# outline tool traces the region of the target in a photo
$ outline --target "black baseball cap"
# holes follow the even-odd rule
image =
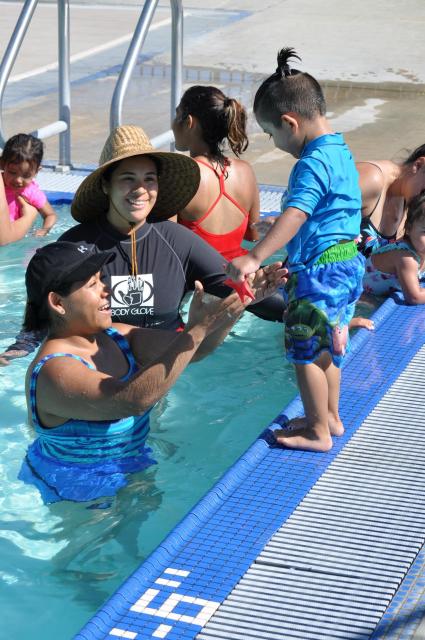
[[[58,241],[46,245],[38,249],[28,264],[25,278],[28,302],[41,304],[48,293],[56,290],[62,286],[86,280],[99,271],[103,265],[113,260],[116,255],[112,252],[103,252],[95,253],[92,247],[82,242],[78,243],[63,241]]]

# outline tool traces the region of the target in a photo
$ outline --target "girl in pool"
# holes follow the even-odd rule
[[[408,304],[425,304],[425,290],[420,285],[420,280],[425,277],[425,190],[418,195],[413,197],[408,206],[405,225],[405,230],[403,238],[377,248],[367,259],[363,285],[365,293],[381,296],[388,295],[395,291],[402,291]]]
[[[224,299],[204,299],[201,283],[197,283],[186,326],[182,332],[140,328],[122,323],[112,324],[108,287],[100,280],[100,269],[114,259],[113,251],[97,252],[84,243],[72,243],[59,241],[40,248],[29,263],[26,274],[27,304],[24,326],[27,331],[47,329],[47,336],[27,372],[26,391],[29,419],[38,436],[29,449],[20,474],[21,480],[38,486],[46,503],[63,499],[86,501],[115,494],[126,482],[125,474],[142,470],[152,462],[145,447],[151,408],[170,388],[188,364],[203,357],[219,345],[245,308],[236,292]]]
[[[225,96],[220,89],[212,86],[193,86],[185,92],[177,109],[173,127],[176,149],[180,151],[189,151],[191,156],[199,165],[201,176],[200,186],[194,198],[179,212],[178,221],[208,242],[228,260],[248,252],[241,247],[242,240],[258,240],[253,224],[259,221],[259,194],[255,176],[251,166],[238,158],[248,146],[246,130],[246,111],[237,100]],[[236,157],[231,159],[224,154],[223,146],[226,139],[231,150]]]
[[[45,236],[56,222],[57,217],[46,197],[37,184],[34,179],[40,168],[43,156],[43,145],[42,141],[31,135],[21,133],[11,137],[6,143],[0,159],[0,165],[2,170],[9,215],[11,225],[7,225],[0,237],[0,243],[5,244],[22,238],[30,228],[35,218],[25,208],[25,203],[31,205],[43,218],[42,227],[35,232],[35,236]],[[10,228],[23,217],[27,219],[21,223],[15,234],[10,234]]]

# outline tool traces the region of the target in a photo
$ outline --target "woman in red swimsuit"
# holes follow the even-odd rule
[[[238,158],[248,146],[248,139],[246,133],[246,111],[237,100],[225,96],[218,88],[210,86],[193,86],[185,92],[177,109],[173,127],[176,149],[180,151],[189,151],[192,158],[199,163],[201,175],[200,186],[195,196],[179,214],[178,221],[193,231],[211,245],[229,261],[248,252],[240,246],[243,240],[258,240],[257,232],[252,225],[259,221],[259,194],[255,175],[250,164]],[[226,140],[235,157],[229,158],[224,154],[223,149]]]

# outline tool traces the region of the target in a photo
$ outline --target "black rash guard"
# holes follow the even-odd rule
[[[136,232],[136,245],[138,274],[131,277],[131,241],[129,236],[121,233],[103,218],[83,223],[65,232],[59,239],[72,242],[84,242],[96,251],[114,251],[116,260],[104,265],[101,275],[111,291],[112,320],[143,327],[155,327],[165,329],[177,329],[182,323],[179,311],[182,300],[186,293],[194,289],[195,280],[200,280],[206,292],[222,297],[228,295],[232,290],[222,283],[226,277],[223,270],[224,259],[213,249],[193,233],[173,222],[167,221],[143,224]]]

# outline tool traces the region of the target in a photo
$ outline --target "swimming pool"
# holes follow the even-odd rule
[[[8,368],[0,369],[0,439],[2,448],[0,502],[0,552],[2,560],[0,594],[3,604],[2,628],[8,638],[40,640],[67,639],[73,636],[94,612],[128,576],[249,445],[297,392],[291,368],[282,356],[282,327],[245,314],[225,343],[214,356],[189,368],[171,391],[157,406],[153,412],[149,442],[158,465],[131,477],[128,486],[121,491],[108,508],[92,510],[80,504],[65,502],[45,506],[35,488],[25,485],[17,477],[26,448],[33,439],[33,431],[27,426],[24,394],[24,376],[30,357],[14,361]],[[0,306],[3,322],[0,343],[1,350],[9,344],[20,327],[24,303],[23,287],[25,267],[36,247],[56,238],[73,223],[67,208],[60,206],[60,222],[52,234],[44,239],[29,237],[17,245],[2,248],[0,255]]]

